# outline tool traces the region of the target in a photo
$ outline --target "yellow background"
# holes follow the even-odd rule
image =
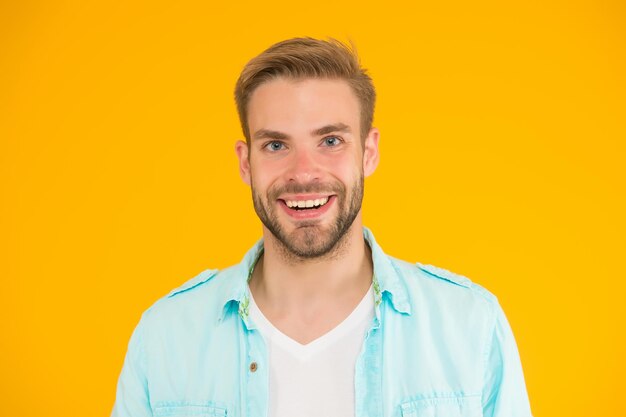
[[[407,260],[434,264],[468,276],[497,294],[517,335],[534,416],[626,416],[626,403],[623,399],[625,365],[625,218],[626,12],[622,1],[448,1],[444,2],[346,1],[216,2],[60,1],[3,1],[0,6],[0,270],[0,353],[2,416],[92,416],[109,414],[128,339],[141,313],[158,298],[205,268],[221,268],[237,262],[262,232],[251,206],[249,189],[238,178],[233,142],[241,137],[232,96],[233,84],[246,61],[274,42],[293,36],[335,37],[354,40],[380,94],[374,123],[382,130],[380,169],[366,182],[365,221],[388,253]]]

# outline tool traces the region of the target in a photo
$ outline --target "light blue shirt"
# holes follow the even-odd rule
[[[412,264],[387,256],[376,242],[370,231],[364,228],[364,236],[371,248],[374,268],[375,315],[365,338],[355,371],[355,417],[530,417],[531,413],[518,351],[510,326],[495,296],[469,279],[432,266]],[[247,281],[264,245],[261,240],[246,254],[241,263],[222,271],[207,270],[159,300],[144,313],[130,340],[123,368],[118,383],[113,417],[158,417],[209,416],[268,417],[268,354],[263,338],[249,317],[249,292]]]

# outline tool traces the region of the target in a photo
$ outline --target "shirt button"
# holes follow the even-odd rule
[[[258,366],[256,362],[251,362],[249,368],[251,372],[256,372],[257,368],[258,368]]]

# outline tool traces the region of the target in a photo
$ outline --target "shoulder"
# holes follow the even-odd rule
[[[439,267],[419,263],[413,264],[395,259],[391,259],[404,287],[406,296],[411,307],[412,313],[407,320],[409,322],[429,320],[437,326],[447,326],[459,335],[466,335],[468,340],[476,337],[481,340],[487,340],[489,332],[493,327],[499,311],[499,303],[497,297],[487,289],[463,275]]]
[[[487,305],[497,304],[497,297],[487,289],[465,276],[434,265],[418,263],[413,264],[405,261],[390,257],[392,263],[396,268],[404,280],[409,292],[413,292],[418,291],[422,293],[426,293],[432,296],[440,296],[452,300],[459,298],[471,298]]]
[[[164,296],[157,300],[144,312],[142,320],[148,325],[152,324],[154,325],[161,326],[167,323],[177,323],[181,320],[187,320],[194,317],[207,316],[203,313],[210,312],[219,302],[219,291],[216,287],[219,283],[224,272],[216,269],[207,269],[170,291]]]
[[[416,266],[421,273],[439,280],[466,288],[472,293],[484,298],[488,301],[492,302],[496,301],[496,296],[485,288],[471,280],[467,277],[436,266],[417,263]]]
[[[209,269],[202,272],[175,288],[152,304],[142,315],[136,327],[136,331],[141,341],[141,345],[147,357],[163,355],[165,351],[169,355],[178,355],[185,350],[185,346],[200,345],[210,338],[218,337],[220,328],[224,331],[229,331],[227,326],[219,326],[219,317],[224,308],[226,298],[223,283],[229,281],[224,271],[220,271],[213,269]]]
[[[216,269],[207,269],[194,277],[188,280],[180,286],[172,290],[167,294],[166,298],[171,298],[185,292],[190,291],[194,289],[202,286],[208,282],[216,276],[220,272]]]

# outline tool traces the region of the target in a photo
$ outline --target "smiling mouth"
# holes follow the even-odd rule
[[[311,200],[283,200],[287,207],[294,210],[298,211],[309,210],[315,210],[320,208],[327,204],[329,200],[329,197],[323,197],[323,198]]]

